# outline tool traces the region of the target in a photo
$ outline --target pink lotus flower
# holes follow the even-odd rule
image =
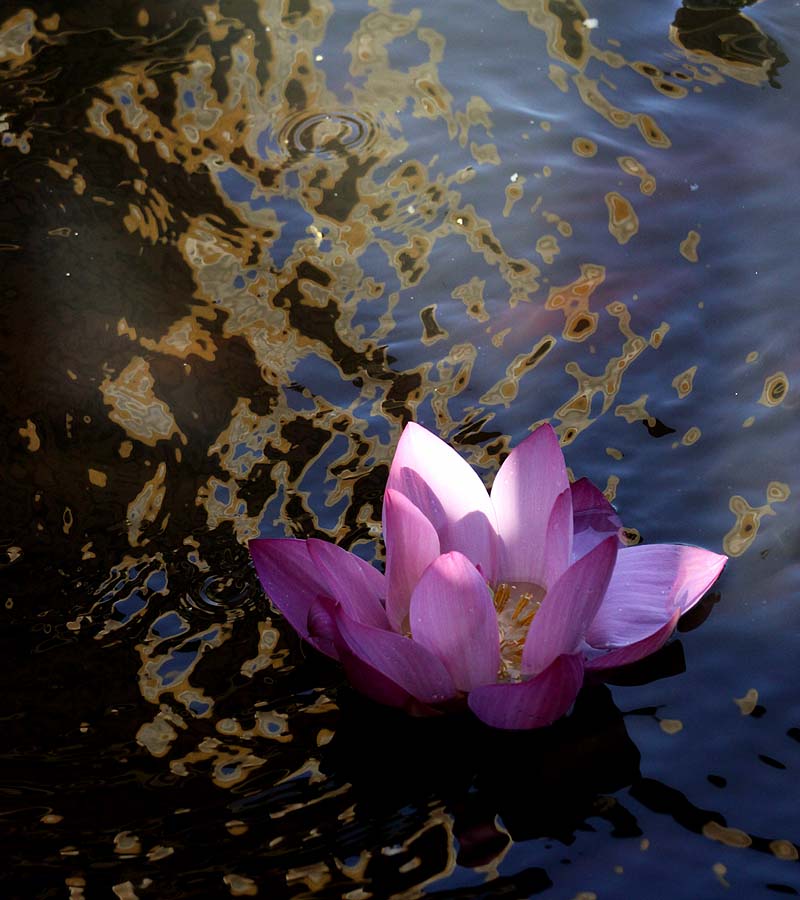
[[[250,541],[250,551],[265,591],[295,630],[318,650],[340,661],[353,685],[374,700],[424,715],[465,703],[488,725],[511,730],[549,725],[568,711],[581,688],[585,672],[625,665],[652,653],[668,639],[681,615],[696,604],[720,574],[727,557],[696,547],[671,544],[625,547],[619,539],[620,520],[602,493],[585,478],[570,485],[557,437],[549,425],[542,426],[515,448],[500,467],[490,495],[473,469],[446,443],[413,422],[404,429],[391,468],[383,504],[386,574],[334,544],[315,539],[263,539]]]

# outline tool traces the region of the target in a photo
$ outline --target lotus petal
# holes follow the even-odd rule
[[[403,708],[409,711],[418,702],[412,695],[373,666],[356,655],[342,642],[339,648],[339,657],[349,681],[356,690],[378,703],[389,706]]]
[[[382,600],[385,596],[386,586],[384,575],[361,558],[330,542],[310,538],[307,543],[312,564],[317,567],[328,588],[327,594],[338,602],[346,614],[362,623],[382,628],[389,626]]]
[[[530,680],[517,683],[500,683],[479,687],[470,693],[468,703],[473,712],[486,724],[500,729],[529,729],[549,725],[568,711],[579,693],[583,679],[583,665],[579,655],[560,656],[545,671]]]
[[[497,541],[494,510],[483,483],[477,474],[459,454],[436,436],[414,423],[408,423],[402,434],[390,469],[387,488],[403,494],[427,517],[437,532],[442,553],[457,550],[465,554],[490,578],[494,577]]]
[[[452,552],[438,557],[426,570],[413,592],[410,604],[410,621],[414,642],[428,649],[443,662],[458,689],[467,692],[480,685],[495,682],[500,665],[499,630],[491,593],[484,579],[471,562],[459,552]]]
[[[546,588],[553,584],[568,568],[572,559],[573,523],[573,514],[571,490],[567,487],[556,499],[549,517],[545,541],[544,566],[544,575],[542,586]]]
[[[391,631],[363,624],[350,617],[339,608],[335,608],[333,615],[342,644],[337,646],[348,676],[359,689],[376,700],[375,691],[387,693],[392,685],[424,704],[436,705],[455,697],[458,692],[445,666],[433,653],[414,641]],[[384,680],[379,688],[369,686],[371,672],[378,672]]]
[[[622,523],[617,513],[601,491],[586,478],[581,478],[571,485],[573,511],[573,537],[572,558],[576,559],[584,555],[609,536],[618,533]]]
[[[549,425],[542,426],[510,453],[498,472],[490,497],[479,477],[457,453],[425,429],[412,423],[404,430],[388,477],[383,520],[387,553],[386,576],[354,554],[324,540],[253,540],[249,546],[260,578],[269,597],[301,636],[326,655],[339,659],[353,685],[372,699],[422,715],[433,715],[467,702],[477,716],[492,727],[516,729],[546,726],[566,713],[580,690],[585,670],[600,671],[637,661],[666,643],[680,615],[697,603],[721,572],[727,558],[695,547],[676,545],[623,547],[620,519],[603,494],[584,478],[570,486],[557,437]]]
[[[578,649],[603,600],[611,578],[617,556],[617,537],[610,537],[572,565],[548,591],[528,631],[522,655],[522,672],[529,675],[538,673],[548,668],[555,659],[563,654],[574,654]]]
[[[319,649],[341,662],[352,684],[361,692],[380,703],[392,706],[408,708],[416,702],[409,693],[367,663],[355,656],[341,636],[337,621],[337,603],[329,598],[322,598],[312,603],[309,612],[308,623],[309,639]]]
[[[413,590],[425,570],[440,554],[439,540],[433,525],[405,495],[393,490],[386,490],[383,503],[383,530],[386,547],[386,568],[387,594],[386,611],[391,627],[398,632],[406,632],[410,599]]]
[[[307,541],[289,538],[255,539],[249,542],[249,548],[257,573],[267,595],[299,635],[316,646],[315,642],[310,637],[307,625],[311,606],[320,596],[332,596],[325,578],[313,563],[308,547]],[[335,656],[330,650],[319,646],[320,652]]]
[[[601,652],[597,655],[593,655],[585,661],[586,670],[604,670],[626,665],[637,661],[655,652],[663,646],[672,634],[681,615],[677,609],[668,622],[650,636],[639,641],[607,652]]]
[[[556,499],[569,485],[563,456],[555,433],[548,423],[537,429],[511,452],[499,469],[491,491],[491,499],[496,512],[498,532],[501,540],[500,576],[503,582],[528,582],[543,584],[545,575],[545,551],[548,523]]]
[[[619,551],[616,564],[605,598],[586,635],[587,642],[595,648],[614,649],[636,643],[649,637],[666,625],[676,612],[682,614],[695,605],[715,581],[727,561],[727,557],[697,547],[672,544],[628,546]]]
[[[336,660],[340,660],[339,647],[341,641],[333,612],[337,606],[336,601],[328,597],[321,597],[314,600],[310,605],[307,622],[308,640],[314,647]]]

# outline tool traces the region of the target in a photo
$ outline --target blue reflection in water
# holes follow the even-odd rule
[[[157,673],[161,682],[164,687],[168,687],[178,681],[192,665],[197,660],[197,649],[191,650],[173,650],[170,654],[169,658],[158,668]]]
[[[298,206],[295,200],[274,195],[270,200],[268,205],[276,214],[278,221],[283,222],[280,236],[270,248],[270,254],[275,267],[280,268],[285,264],[287,257],[294,252],[296,243],[300,240],[305,240],[309,239],[308,226],[314,224],[314,218],[304,209]]]
[[[152,591],[157,593],[163,591],[167,583],[167,576],[165,571],[156,571],[150,575],[146,583],[147,588]]]
[[[219,171],[217,175],[221,186],[228,197],[235,202],[240,203],[249,203],[256,187],[252,181],[244,176],[235,168],[228,167]]]
[[[152,626],[152,631],[157,637],[162,638],[174,637],[186,631],[188,626],[184,619],[176,612],[169,612],[158,619]]]

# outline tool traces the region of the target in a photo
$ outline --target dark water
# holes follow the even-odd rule
[[[3,898],[406,897],[767,897],[800,895],[797,771],[800,766],[798,447],[797,235],[799,231],[797,3],[586,3],[570,0],[403,2],[16,3],[0,6],[0,248],[3,516],[1,536],[3,685],[0,790]],[[490,477],[503,453],[540,420],[556,424],[572,471],[608,489],[634,539],[691,541],[732,556],[714,592],[657,657],[583,693],[571,719],[541,734],[494,734],[466,718],[418,722],[359,700],[334,667],[302,646],[264,602],[244,548],[250,536],[323,536],[375,558],[386,469],[403,423],[413,418],[438,431]]]

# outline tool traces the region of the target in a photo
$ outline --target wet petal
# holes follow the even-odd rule
[[[332,543],[316,539],[309,539],[307,543],[312,566],[318,570],[321,577],[328,588],[327,595],[334,598],[348,615],[360,622],[382,628],[389,627],[382,600],[385,596],[386,586],[384,575],[361,558]]]
[[[404,701],[398,702],[380,699],[379,693],[393,696],[396,700],[401,697],[398,690],[403,692],[425,704],[435,705],[455,696],[458,691],[444,665],[434,654],[412,640],[390,631],[363,624],[349,617],[340,608],[333,611],[340,638],[339,653],[349,678],[358,689],[375,699],[394,705],[404,705]],[[381,674],[380,685],[370,686],[371,671]]]
[[[585,661],[586,668],[590,670],[602,670],[614,668],[635,662],[655,652],[663,646],[674,631],[681,614],[677,610],[668,622],[650,636],[639,641],[616,649],[594,655]]]
[[[438,535],[442,552],[457,550],[463,553],[476,565],[480,565],[489,578],[494,576],[497,543],[494,512],[485,487],[477,474],[458,453],[437,437],[415,423],[409,423],[403,431],[391,467],[386,488],[403,493],[433,525]]]
[[[468,700],[470,708],[485,723],[493,727],[507,729],[530,729],[549,725],[568,711],[579,693],[583,679],[583,665],[578,655],[558,657],[544,672],[529,680],[517,683],[486,685],[478,688],[470,693]]]
[[[576,652],[602,603],[612,575],[617,554],[616,538],[611,536],[573,564],[548,591],[528,631],[522,655],[522,670],[524,674],[535,674],[544,670],[559,656]]]
[[[326,579],[313,563],[306,541],[292,538],[256,539],[250,541],[248,547],[261,583],[268,597],[302,638],[309,639],[307,624],[309,611],[313,602],[321,595],[331,596]]]
[[[499,631],[491,593],[483,577],[466,557],[456,551],[438,557],[426,570],[412,594],[410,606],[410,622],[414,641],[431,651],[444,663],[458,689],[466,692],[477,686],[495,681],[500,666]]]
[[[544,572],[543,588],[554,584],[557,579],[567,570],[571,562],[573,529],[573,515],[571,489],[567,488],[556,499],[549,517],[545,541]]]
[[[497,527],[501,542],[500,576],[502,581],[544,583],[545,545],[549,519],[556,499],[569,485],[563,456],[555,433],[550,425],[543,425],[511,451],[498,472],[490,494],[497,518]]]
[[[622,526],[621,520],[612,506],[600,490],[586,478],[581,478],[571,485],[573,512],[573,538],[572,559],[578,559],[609,536],[617,533]]]
[[[676,612],[682,614],[695,605],[716,580],[728,558],[697,547],[672,544],[626,547],[619,551],[615,568],[604,600],[586,635],[587,643],[598,648],[618,648],[643,640],[665,626]]]
[[[383,503],[383,531],[386,548],[386,564],[387,596],[386,611],[391,627],[401,633],[406,630],[410,598],[413,590],[425,570],[440,554],[439,540],[433,525],[405,495],[387,488]]]

